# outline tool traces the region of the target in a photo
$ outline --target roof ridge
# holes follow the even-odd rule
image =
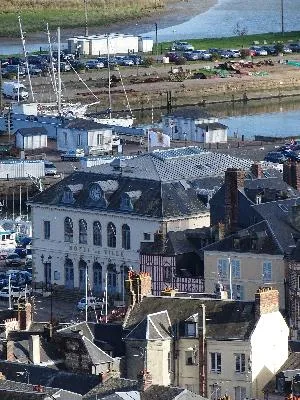
[[[147,315],[147,320],[150,321],[150,322],[155,330],[159,336],[163,339],[163,337],[160,333],[154,322],[152,320],[150,315]],[[149,329],[147,329],[148,332],[147,339],[149,339]]]

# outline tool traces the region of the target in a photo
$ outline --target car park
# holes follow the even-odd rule
[[[170,62],[176,62],[179,58],[180,56],[175,52],[168,52],[164,55],[167,57],[168,57]]]
[[[240,58],[241,56],[240,50],[233,49],[230,49],[226,50],[229,56],[229,58]]]
[[[118,65],[123,66],[134,66],[134,64],[133,60],[125,56],[116,56],[115,59]]]
[[[128,57],[130,59],[134,62],[135,65],[141,65],[143,63],[143,59],[140,55],[134,54],[129,54]]]
[[[24,297],[32,294],[32,289],[24,287],[24,288],[16,286],[11,286],[10,289],[7,285],[6,287],[3,287],[0,291],[0,298],[5,299],[9,299],[9,297],[16,299],[20,297]]]
[[[193,46],[187,42],[183,41],[177,42],[177,41],[173,43],[172,49],[174,49],[176,51],[192,51],[194,50],[194,46]]]
[[[40,66],[34,64],[30,64],[28,67],[30,75],[39,76],[41,76],[43,71],[42,70],[42,69],[38,67]]]
[[[194,49],[193,54],[197,55],[197,59],[200,60],[211,60],[212,56],[212,55],[209,51],[205,50],[195,50]]]
[[[21,258],[24,258],[26,255],[26,249],[24,247],[20,246],[18,246],[14,251],[14,253],[19,254],[17,255]]]
[[[280,152],[270,152],[264,157],[264,161],[268,162],[277,163],[285,163],[283,162],[287,161],[287,157],[283,154]]]
[[[265,45],[260,47],[262,48],[262,49],[266,51],[268,55],[277,55],[278,53],[278,52],[277,48],[273,45]]]

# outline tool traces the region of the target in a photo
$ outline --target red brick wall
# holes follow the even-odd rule
[[[225,224],[227,233],[235,232],[238,228],[238,189],[244,187],[245,171],[240,170],[233,168],[229,168],[225,173]]]

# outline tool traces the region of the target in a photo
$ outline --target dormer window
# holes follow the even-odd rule
[[[72,191],[67,187],[68,188],[65,188],[63,195],[62,202],[66,204],[72,204],[74,201],[74,199]]]
[[[196,322],[192,322],[188,321],[190,322],[185,322],[185,336],[188,337],[196,337],[197,335],[197,326]]]
[[[127,211],[131,211],[133,208],[131,200],[131,199],[126,193],[124,194],[123,194],[121,198],[121,202],[120,206],[121,210]]]

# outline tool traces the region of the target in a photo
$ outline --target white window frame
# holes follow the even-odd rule
[[[231,274],[233,279],[241,279],[241,273],[240,260],[238,259],[231,259]]]
[[[272,280],[272,261],[268,260],[266,260],[263,262],[262,269],[262,279],[264,283],[271,282]]]
[[[236,353],[234,354],[235,358],[235,373],[237,373],[242,374],[246,372],[246,357],[245,353]]]
[[[100,133],[98,133],[97,136],[97,146],[103,145],[104,143],[104,135]]]
[[[210,355],[210,368],[212,373],[221,373],[222,371],[222,360],[221,353],[217,352],[211,352]]]
[[[218,275],[219,277],[225,279],[223,278],[228,278],[229,274],[229,261],[226,257],[226,259],[218,259],[218,266],[217,264],[218,271]]]

